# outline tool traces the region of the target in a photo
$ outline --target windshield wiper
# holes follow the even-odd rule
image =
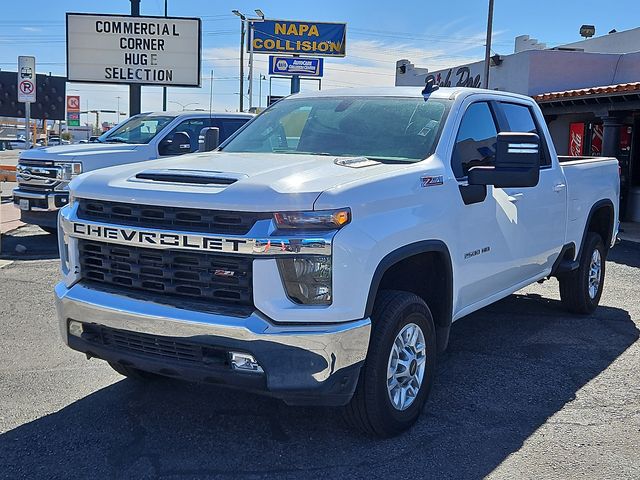
[[[366,156],[367,160],[377,161],[383,163],[415,163],[420,160],[414,159],[416,160],[403,157],[384,157],[370,156]]]
[[[118,137],[110,137],[106,139],[105,138],[104,142],[109,143],[128,143],[125,139]]]

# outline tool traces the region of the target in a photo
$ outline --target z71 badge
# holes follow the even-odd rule
[[[421,186],[424,187],[428,187],[442,185],[443,183],[443,175],[438,175],[436,176],[422,176],[421,179]]]

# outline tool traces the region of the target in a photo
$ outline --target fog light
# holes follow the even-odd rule
[[[69,322],[68,328],[69,334],[77,337],[81,337],[83,333],[84,329],[83,330],[83,325],[81,322],[73,321],[73,320]]]
[[[231,361],[231,365],[234,370],[239,370],[243,371],[259,373],[264,373],[262,368],[252,355],[246,353],[238,352],[230,352]]]

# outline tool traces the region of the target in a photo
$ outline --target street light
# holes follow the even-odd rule
[[[249,85],[248,89],[249,103],[249,108],[253,109],[253,70],[254,66],[253,57],[253,51],[254,29],[255,31],[254,23],[258,22],[262,22],[265,20],[263,11],[257,8],[255,11],[258,17],[249,17],[237,10],[232,10],[232,13],[240,18],[242,23],[241,32],[240,78],[240,89],[243,90],[243,55],[244,33],[245,32],[244,23],[246,22],[249,32]],[[241,97],[240,104],[242,109],[242,95]]]
[[[240,18],[241,22],[240,39],[240,91],[243,92],[244,90],[244,48],[245,28],[245,24],[246,16],[245,16],[237,10],[232,10],[232,13]],[[244,111],[243,99],[243,95],[240,95],[239,106],[239,111],[242,112]]]
[[[193,102],[185,104],[175,101],[168,101],[168,103],[174,103],[181,106],[182,107],[182,111],[185,111],[187,106],[192,105],[198,105],[199,102]]]

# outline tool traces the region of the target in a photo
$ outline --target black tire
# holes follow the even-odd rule
[[[149,372],[148,372],[114,362],[108,362],[112,369],[124,376],[137,380],[145,380],[145,381],[158,379],[162,376]]]
[[[560,289],[560,294],[561,300],[565,308],[571,312],[579,314],[590,314],[597,308],[602,294],[605,276],[606,252],[602,239],[597,233],[588,231],[579,261],[579,268],[571,272],[563,274],[558,277]],[[593,256],[596,249],[599,253],[601,265],[600,272],[600,279],[597,291],[594,297],[589,294],[589,282],[591,262]]]
[[[345,418],[348,423],[369,435],[385,438],[395,435],[411,427],[420,415],[432,385],[435,372],[437,346],[434,326],[431,313],[426,303],[419,297],[412,293],[388,290],[380,292],[376,298],[372,318],[373,327],[367,357],[361,371],[358,385],[351,401],[344,409]],[[418,325],[422,331],[425,339],[426,355],[424,375],[418,393],[410,406],[404,410],[399,410],[394,407],[387,389],[387,368],[392,347],[396,337],[403,328],[410,323]]]
[[[41,226],[39,226],[41,229],[49,234],[53,235],[57,235],[57,227]]]

